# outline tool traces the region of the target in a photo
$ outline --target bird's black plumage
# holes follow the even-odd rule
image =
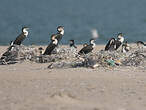
[[[22,29],[22,33],[18,36],[17,37],[13,43],[13,44],[17,45],[21,45],[21,44],[27,36],[28,35],[28,31],[26,31],[30,28],[26,27],[23,27]]]
[[[123,43],[118,40],[116,40],[115,43],[116,47],[115,45],[115,50],[117,50],[122,44]]]
[[[9,61],[12,57],[16,57],[17,56],[15,52],[13,52],[14,45],[13,47],[13,45],[9,47],[5,53],[3,53],[1,58],[0,59],[1,60],[5,60],[3,59],[8,60],[9,58]]]
[[[88,45],[82,48],[78,53],[79,55],[83,54],[87,54],[91,52],[92,52],[93,48],[93,45],[91,44],[89,45]]]
[[[21,44],[24,40],[26,37],[23,32],[16,38],[16,39],[13,44],[17,45],[21,45]]]
[[[45,55],[51,55],[52,51],[54,50],[57,45],[57,44],[52,43],[55,41],[53,39],[47,47],[44,53],[42,54]]]
[[[105,47],[105,51],[113,51],[118,49],[122,44],[124,40],[123,34],[121,33],[119,33],[117,37],[117,39],[113,38],[110,39]]]
[[[4,59],[12,54],[11,52],[7,50],[5,53],[4,52],[1,58],[1,60]]]
[[[91,51],[93,50],[95,45],[94,41],[96,40],[92,39],[91,38],[89,46],[88,44],[84,45],[82,49],[78,52],[79,55],[91,53],[89,52],[93,52]]]
[[[70,47],[78,48],[75,46],[75,44],[74,40],[70,40]]]
[[[110,51],[115,50],[115,40],[116,42],[115,38],[111,38],[108,42],[106,46],[105,47],[105,51]]]
[[[55,36],[55,37],[58,41],[58,44],[62,39],[63,35],[59,33],[58,32]]]
[[[122,52],[124,53],[129,51],[130,49],[130,45],[129,47],[127,40],[126,42],[122,44]]]
[[[116,50],[121,46],[124,41],[124,38],[122,33],[119,33],[117,36],[117,40],[115,42],[115,46],[116,44],[115,50]]]
[[[143,44],[141,45],[146,46],[146,44],[145,43],[141,41],[137,41],[136,43],[138,44],[136,45]]]

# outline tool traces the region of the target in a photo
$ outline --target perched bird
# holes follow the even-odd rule
[[[22,33],[16,38],[16,40],[12,43],[16,45],[21,45],[21,44],[23,41],[28,35],[28,29],[30,28],[26,27],[23,27],[22,29]]]
[[[119,33],[117,37],[117,39],[113,38],[110,39],[105,47],[105,51],[112,51],[116,50],[121,46],[124,41],[124,38],[122,33]]]
[[[111,51],[115,50],[115,38],[111,38],[108,42],[106,46],[105,47],[105,51]]]
[[[92,52],[92,51],[94,48],[96,44],[94,43],[95,41],[96,40],[92,39],[90,40],[90,44],[88,45],[85,44],[83,47],[78,53],[80,55],[84,54],[88,54],[88,53]]]
[[[42,55],[44,49],[41,47],[38,48],[40,55]]]
[[[12,46],[13,45],[13,41],[10,41],[10,44],[8,45]]]
[[[136,43],[139,48],[146,48],[146,44],[145,43],[141,41],[137,41]]]
[[[42,54],[45,55],[51,55],[52,52],[58,44],[58,41],[54,33],[51,37],[52,39],[50,43],[47,47],[44,53]]]
[[[131,47],[129,45],[127,41],[126,42],[122,44],[122,52],[125,53],[129,51]]]
[[[75,46],[75,44],[74,40],[70,40],[70,42],[69,46],[74,48],[78,48]]]
[[[60,42],[64,34],[64,27],[62,26],[58,26],[57,29],[57,34],[54,34],[55,38],[56,40],[57,38],[58,44]],[[52,36],[51,39],[52,41]]]
[[[117,37],[117,39],[115,43],[116,47],[115,50],[116,50],[121,46],[124,41],[124,38],[122,33],[119,33]]]
[[[0,59],[2,60],[12,55],[12,51],[14,50],[14,46],[13,45],[9,47],[5,53],[3,53],[1,58]]]

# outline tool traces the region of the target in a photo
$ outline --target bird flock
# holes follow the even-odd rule
[[[42,47],[38,48],[39,51],[41,56],[49,56],[53,54],[55,52],[57,55],[57,49],[59,48],[59,44],[62,39],[64,35],[64,27],[62,26],[58,26],[57,28],[57,32],[56,34],[52,34],[50,38],[50,42],[44,51]],[[117,50],[121,47],[122,47],[121,52],[124,53],[129,52],[131,48],[127,41],[126,42],[122,33],[119,33],[117,36],[117,38],[112,38],[108,41],[103,50],[103,51],[107,52],[106,51],[110,53],[111,52],[117,52]],[[15,49],[18,50],[14,47],[18,47],[21,46],[26,37],[28,36],[29,32],[29,28],[27,27],[23,27],[22,30],[21,34],[17,37],[16,38],[15,40],[10,42],[10,45],[6,52],[2,54],[0,60],[5,62],[4,60],[10,56],[12,56],[12,52],[14,48]],[[69,42],[69,47],[75,49],[77,53],[76,52],[76,57],[78,57],[86,55],[92,52],[96,45],[95,42],[95,38],[91,38],[93,39],[90,39],[89,44],[85,43],[82,48],[78,51],[77,50],[77,45],[76,47],[75,42],[72,38]],[[146,44],[145,43],[141,41],[137,41],[136,43],[139,49],[144,49],[146,46]]]

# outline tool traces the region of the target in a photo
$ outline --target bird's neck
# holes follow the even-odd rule
[[[63,30],[59,32],[59,34],[64,35],[64,30]]]
[[[119,40],[122,44],[124,41],[124,37],[118,37],[118,42]]]
[[[89,43],[94,47],[97,45],[93,42]]]
[[[27,37],[28,35],[28,31],[27,30],[23,30],[24,35]]]
[[[59,44],[58,43],[58,40],[56,39],[54,39],[52,43],[55,45]]]
[[[71,42],[70,47],[74,46],[73,42],[72,44]]]
[[[126,53],[125,46],[122,46],[122,52],[125,53]]]

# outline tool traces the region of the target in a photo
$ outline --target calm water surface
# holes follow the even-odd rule
[[[32,44],[44,45],[48,44],[50,37],[51,33],[56,33],[56,27],[59,25],[63,25],[65,28],[65,34],[62,40],[62,44],[67,44],[69,39],[75,39],[76,43],[79,44],[86,42],[92,37],[91,30],[94,29],[98,30],[99,36],[96,42],[98,44],[105,44],[110,37],[116,36],[118,32],[123,32],[125,37],[128,42],[134,42],[138,40],[146,41],[146,0],[1,0],[0,7],[0,45],[7,45],[10,41],[15,39],[18,34],[20,34],[22,26],[26,26],[30,27],[30,32],[28,38],[24,42],[24,44]]]

